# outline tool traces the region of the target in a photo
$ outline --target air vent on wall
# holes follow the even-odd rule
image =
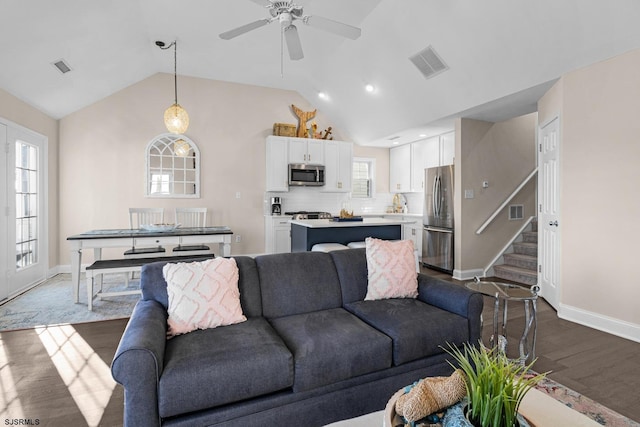
[[[71,70],[70,66],[66,63],[64,59],[61,59],[57,61],[52,63],[62,74],[64,74],[71,71]]]
[[[521,205],[510,205],[509,208],[509,220],[520,220],[524,218],[524,206],[520,204]]]
[[[409,59],[418,69],[423,74],[425,78],[430,78],[448,69],[449,68],[435,51],[431,45],[429,46],[415,55],[411,56]]]

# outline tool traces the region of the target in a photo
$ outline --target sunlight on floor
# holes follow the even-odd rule
[[[87,422],[88,426],[98,426],[114,389],[116,384],[112,379],[108,365],[100,358],[90,346],[71,325],[61,325],[35,328],[37,333],[70,393]]]
[[[23,409],[17,393],[16,386],[11,369],[5,348],[4,342],[0,337],[0,417],[4,419],[19,418],[24,418]]]

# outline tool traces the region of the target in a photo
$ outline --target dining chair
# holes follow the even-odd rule
[[[175,207],[175,216],[176,224],[180,224],[180,228],[202,227],[206,227],[207,215],[207,208],[199,208]],[[171,250],[181,255],[192,254],[211,253],[210,247],[206,245],[187,245],[185,246],[179,245]]]
[[[129,208],[129,217],[130,229],[140,229],[143,225],[164,224],[164,208]],[[125,258],[134,258],[149,257],[158,254],[162,254],[166,252],[165,248],[161,246],[143,247],[136,247],[135,244],[132,248],[124,252]]]

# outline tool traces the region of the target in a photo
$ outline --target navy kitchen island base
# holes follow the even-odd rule
[[[339,227],[307,227],[292,223],[291,226],[291,252],[300,252],[311,251],[314,244],[321,243],[339,243],[346,246],[349,242],[363,241],[368,237],[372,237],[387,240],[400,240],[402,236],[401,224],[385,225],[364,225],[344,226],[344,223]]]

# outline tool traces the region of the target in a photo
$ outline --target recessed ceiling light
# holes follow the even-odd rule
[[[328,95],[324,92],[319,92],[318,95],[319,98],[326,100],[328,99]]]
[[[422,138],[426,137],[428,135],[424,134],[419,134],[419,137]]]
[[[392,145],[393,144],[394,145],[398,145],[399,143],[399,141],[393,141]]]
[[[375,90],[375,86],[374,86],[371,84],[366,84],[365,86],[365,90],[370,93],[373,93]]]

